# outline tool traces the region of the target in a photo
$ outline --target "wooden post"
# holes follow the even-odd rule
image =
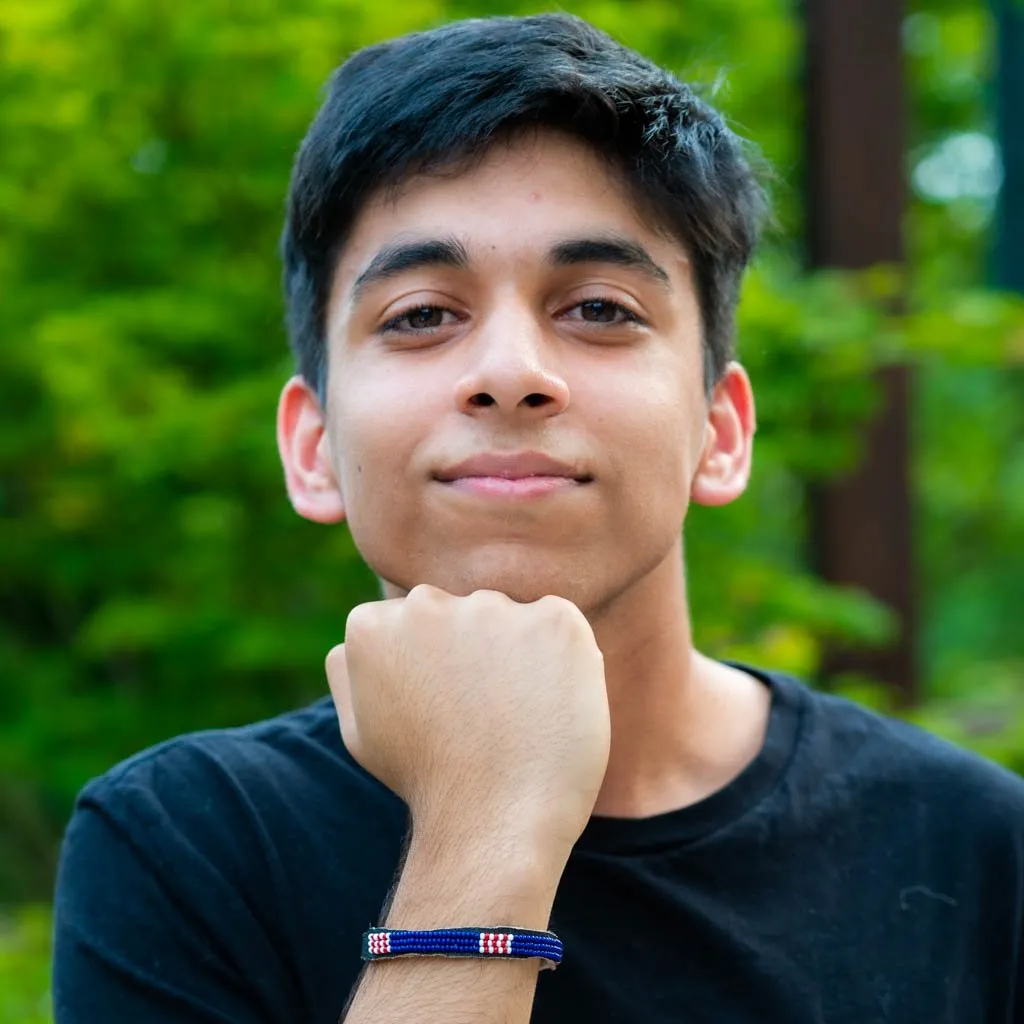
[[[808,210],[808,253],[810,266],[858,269],[881,263],[903,262],[902,219],[905,192],[901,34],[903,12],[900,0],[805,0],[807,23],[807,106],[806,139]],[[908,368],[896,367],[880,372],[878,381],[885,404],[867,432],[865,458],[849,476],[815,490],[811,497],[813,555],[819,572],[829,581],[863,588],[897,613],[902,627],[898,639],[884,651],[830,651],[826,670],[865,672],[892,685],[901,704],[911,704],[916,694],[915,615],[909,474],[909,408],[911,380]]]
[[[996,91],[997,121],[1005,175],[996,218],[996,237],[995,282],[998,287],[1024,292],[1024,4],[1019,0],[996,0],[999,38]]]

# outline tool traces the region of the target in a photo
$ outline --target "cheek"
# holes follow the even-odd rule
[[[584,396],[587,403],[601,410],[596,429],[598,443],[607,453],[615,453],[617,475],[643,492],[648,501],[653,494],[670,501],[682,494],[687,494],[695,465],[694,450],[699,451],[703,427],[703,408],[698,397],[692,397],[676,366],[668,366],[659,371],[646,372],[640,375],[619,374],[612,387],[603,389],[604,395],[590,394]]]
[[[431,411],[421,391],[417,397],[388,386],[388,382],[363,375],[357,378],[360,386],[341,390],[331,418],[335,452],[335,462],[350,524],[356,530],[363,522],[387,525],[410,499],[409,471],[419,439],[426,437]],[[390,510],[388,516],[380,516],[381,508]]]
[[[415,505],[414,491],[403,471],[407,466],[407,450],[401,446],[406,439],[393,417],[375,413],[372,408],[348,408],[337,420],[339,454],[336,460],[346,519],[353,543],[364,561],[375,574],[387,580],[402,579],[400,568],[411,557],[406,546],[414,536],[419,515]]]
[[[637,511],[644,519],[648,527],[656,532],[678,529],[685,515],[688,504],[692,478],[691,461],[688,455],[687,433],[678,407],[669,406],[660,409],[652,405],[649,409],[652,421],[632,438],[626,454],[630,461],[626,477],[637,500]]]

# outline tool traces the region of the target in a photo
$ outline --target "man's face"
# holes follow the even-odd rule
[[[425,581],[456,595],[493,588],[525,602],[549,593],[568,597],[585,611],[603,606],[679,553],[681,527],[695,479],[709,456],[709,406],[703,390],[701,319],[686,250],[647,222],[610,168],[585,145],[561,135],[543,132],[520,142],[496,145],[483,162],[465,173],[416,177],[393,195],[381,194],[361,211],[337,267],[327,317],[329,367],[326,430],[315,447],[327,482],[365,560],[395,595]]]

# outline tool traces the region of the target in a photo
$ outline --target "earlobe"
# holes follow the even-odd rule
[[[728,504],[742,495],[748,483],[751,466],[753,438],[756,428],[753,394],[747,372],[737,363],[731,363],[716,386],[708,412],[706,439],[699,465],[691,486],[691,500],[698,504],[713,506]]]
[[[295,376],[285,384],[279,402],[277,416],[277,441],[285,476],[286,487],[292,506],[299,515],[314,522],[335,523],[345,519],[344,502],[331,461],[328,436],[322,410],[315,394],[302,377]]]

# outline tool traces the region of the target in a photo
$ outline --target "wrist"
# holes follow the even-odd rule
[[[526,929],[545,930],[547,926],[566,858],[552,858],[546,850],[518,841],[478,836],[475,841],[452,843],[436,834],[414,829],[404,864],[386,919],[387,927],[409,929],[508,925]]]
[[[511,805],[503,803],[501,810],[496,810],[484,801],[452,801],[437,807],[434,803],[411,805],[411,845],[421,857],[460,860],[500,860],[502,865],[532,865],[539,874],[551,873],[558,879],[586,821],[577,827],[564,815],[559,816],[550,805],[526,801]],[[464,813],[463,807],[473,807],[472,815]]]

